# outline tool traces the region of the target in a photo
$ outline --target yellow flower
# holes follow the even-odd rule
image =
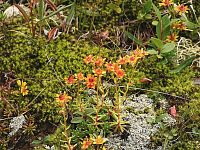
[[[161,4],[160,2],[159,5],[160,6],[168,7],[173,4],[173,0],[162,0]]]
[[[22,81],[24,80],[20,81],[22,80],[17,80],[18,87],[19,85],[20,87],[20,92],[21,92],[23,96],[27,95],[29,91],[27,88],[27,83],[25,82]]]
[[[182,15],[184,13],[188,13],[189,8],[187,7],[189,6],[185,6],[182,4],[180,4],[174,8],[177,13],[179,13],[179,15]]]
[[[137,63],[138,59],[138,57],[133,54],[129,56],[128,57],[128,62],[133,65]]]
[[[97,136],[97,138],[92,140],[94,141],[93,144],[100,145],[104,144],[108,139],[104,138],[100,137],[102,136]]]
[[[134,55],[139,58],[142,58],[146,56],[147,54],[148,56],[147,52],[142,49],[141,50],[138,46],[137,48],[134,52]]]
[[[65,91],[62,95],[62,93],[60,94],[56,94],[56,101],[60,103],[62,105],[65,103],[70,102],[68,101],[72,99],[72,97],[68,96]]]

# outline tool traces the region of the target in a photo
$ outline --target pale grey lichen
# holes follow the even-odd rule
[[[24,116],[23,115],[19,115],[19,116],[12,118],[11,122],[10,122],[9,126],[11,129],[11,133],[10,131],[9,136],[13,136],[21,127],[22,129],[22,127],[26,120]]]
[[[157,124],[153,125],[146,120],[151,119],[155,119],[156,114],[153,109],[153,100],[149,99],[146,95],[141,95],[138,97],[129,97],[129,99],[124,102],[122,114],[127,117],[123,118],[130,123],[129,134],[129,135],[126,141],[122,140],[119,136],[112,135],[114,136],[109,137],[108,145],[108,149],[121,150],[150,150],[149,145],[151,142],[150,138],[152,134],[156,133],[158,131],[159,125]],[[140,111],[139,115],[134,113],[129,113],[126,109],[127,107],[131,107],[136,111]],[[145,112],[145,109],[148,109],[148,112]]]

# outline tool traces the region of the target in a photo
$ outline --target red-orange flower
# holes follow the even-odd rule
[[[77,75],[77,79],[80,81],[84,80],[84,76],[82,72],[79,72]]]
[[[160,2],[159,5],[160,6],[168,7],[173,4],[173,0],[162,0],[161,4]]]
[[[93,60],[93,56],[91,55],[90,55],[86,56],[86,58],[84,60],[85,63],[88,64],[92,62]]]
[[[64,77],[65,83],[70,85],[75,83],[76,80],[75,79],[74,75],[70,75],[69,77],[65,78]]]
[[[114,71],[116,72],[115,73],[117,77],[121,79],[122,78],[124,77],[125,73],[123,69],[118,69]]]
[[[101,67],[103,64],[105,60],[106,59],[104,59],[101,57],[97,57],[95,61],[94,62],[95,66]]]
[[[106,73],[106,72],[99,68],[95,69],[94,68],[94,72],[97,76],[101,76]]]
[[[175,7],[175,11],[179,13],[179,15],[182,15],[184,13],[188,13],[189,8],[187,7],[189,6],[183,6],[185,5],[181,4]]]
[[[60,94],[56,94],[56,101],[62,104],[67,102],[73,98],[69,96],[64,92],[62,95],[62,93]]]
[[[166,42],[176,42],[178,37],[176,34],[177,33],[172,33],[171,35],[167,36]]]
[[[85,138],[87,139],[83,141],[81,149],[84,150],[88,149],[89,146],[92,145],[93,141],[89,140],[91,139]]]
[[[110,72],[114,70],[114,68],[113,63],[109,62],[110,63],[106,63],[105,66],[108,72]]]
[[[88,88],[92,88],[95,89],[96,83],[97,78],[93,76],[90,74],[89,73],[86,79],[86,85]]]

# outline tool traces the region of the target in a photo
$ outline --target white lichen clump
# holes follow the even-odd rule
[[[10,129],[11,127],[11,133],[10,131],[9,136],[13,136],[21,127],[22,129],[22,127],[26,120],[24,116],[23,115],[19,115],[21,116],[14,117],[11,121],[9,125]]]
[[[149,99],[146,95],[141,95],[138,97],[130,97],[128,98],[130,99],[125,101],[122,114],[127,117],[123,118],[130,123],[129,134],[127,138],[127,140],[123,140],[119,137],[113,136],[109,138],[109,140],[108,145],[109,149],[120,150],[152,150],[148,147],[151,143],[151,136],[157,132],[160,127],[160,123],[152,125],[149,121],[150,120],[154,120],[156,116],[156,114],[153,107],[153,100]],[[167,122],[167,124],[174,124],[176,120],[174,119],[173,119],[170,115],[165,118],[163,122]],[[127,111],[127,107],[133,109],[135,113],[131,113]]]

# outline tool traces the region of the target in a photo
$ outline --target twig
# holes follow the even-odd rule
[[[173,97],[185,100],[190,100],[188,99],[183,97],[171,95],[171,94],[163,92],[152,90],[151,90],[140,88],[129,87],[129,88],[133,88],[137,90],[139,90],[151,92],[157,93],[170,96]],[[119,86],[122,87],[126,87],[124,86]]]

